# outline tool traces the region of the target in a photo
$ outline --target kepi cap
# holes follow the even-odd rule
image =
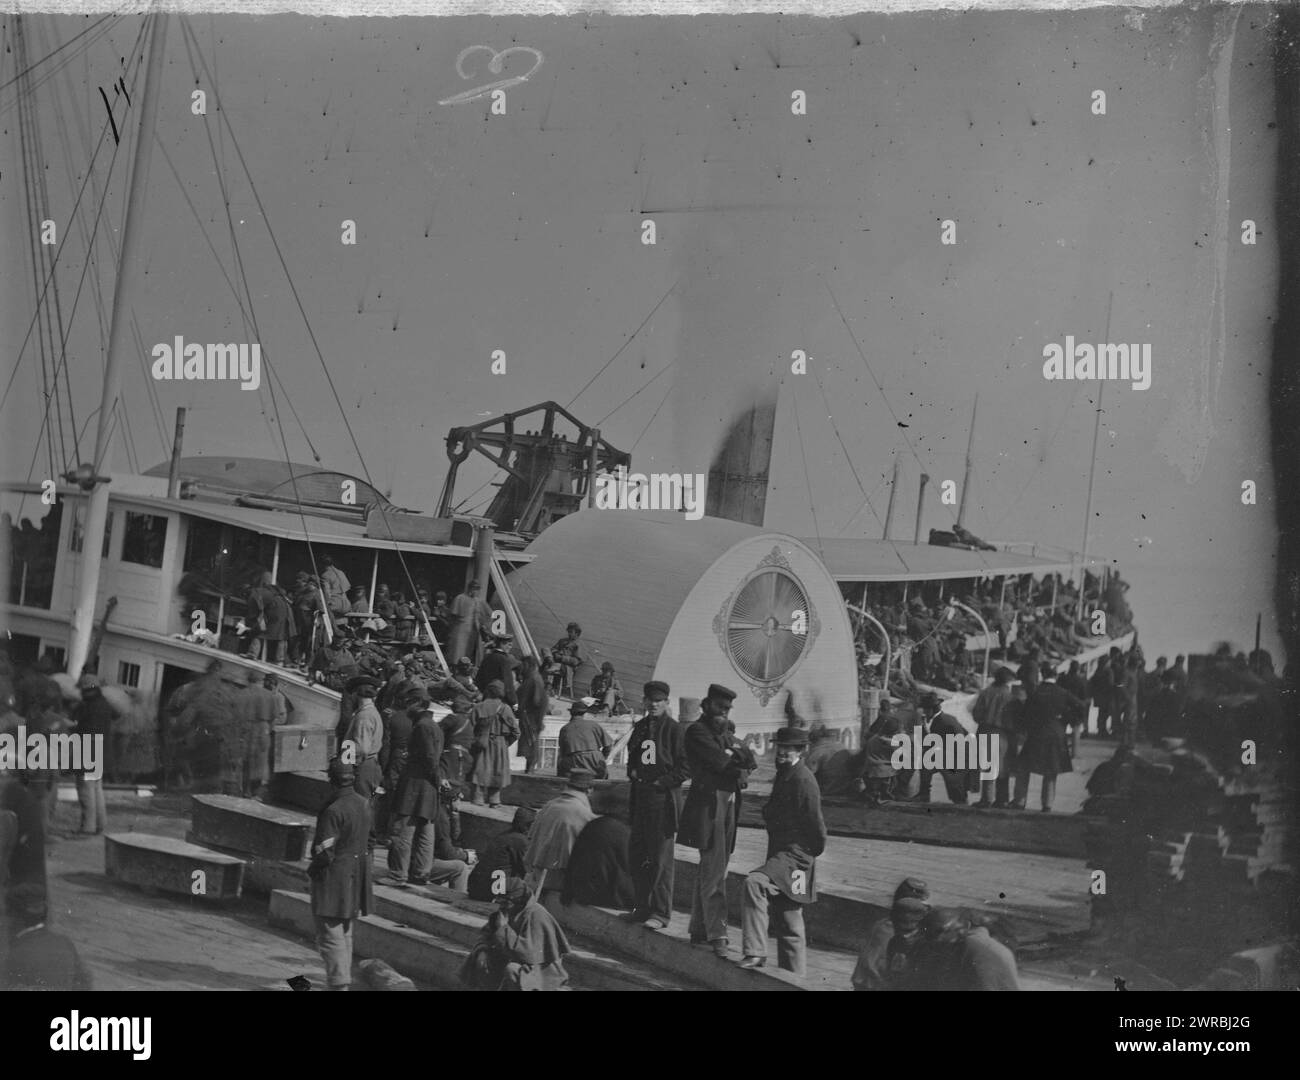
[[[652,681],[644,684],[643,692],[643,696],[652,700],[667,700],[670,696],[670,686],[666,682],[660,681]]]

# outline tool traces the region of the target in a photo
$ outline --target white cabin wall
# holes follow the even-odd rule
[[[738,736],[764,752],[772,734],[788,722],[784,710],[787,690],[794,690],[796,706],[807,721],[818,720],[844,732],[845,745],[856,746],[859,722],[856,662],[851,629],[837,584],[815,554],[792,538],[767,534],[736,544],[705,572],[682,605],[667,634],[655,668],[655,678],[670,682],[673,697],[703,697],[710,683],[719,683],[738,691],[732,714]],[[776,547],[789,563],[788,569],[801,583],[821,626],[789,676],[765,706],[735,667],[714,632],[713,621],[747,575],[756,569]],[[821,709],[814,714],[813,695],[817,698]],[[625,692],[634,694],[640,689],[625,687]]]
[[[166,518],[168,523],[161,567],[155,568],[122,561],[126,513],[134,508],[114,500],[110,502],[111,526],[108,553],[102,563],[94,617],[101,619],[109,596],[116,596],[118,601],[110,623],[161,633],[179,632],[179,601],[174,594],[184,549],[180,541],[179,516],[141,507],[138,512]],[[61,528],[59,556],[56,567],[52,611],[70,619],[82,565],[81,553],[70,552],[72,520],[79,504],[83,515],[86,502],[85,496],[69,496]]]

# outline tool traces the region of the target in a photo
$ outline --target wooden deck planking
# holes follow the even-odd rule
[[[832,837],[817,864],[818,887],[828,888],[888,908],[896,885],[905,877],[919,877],[929,885],[933,903],[944,906],[967,907],[1014,917],[1027,937],[1039,937],[1048,932],[1069,933],[1089,928],[1088,871],[1083,861],[998,851],[953,849],[930,845]],[[741,829],[730,866],[744,872],[764,863],[766,852],[766,835],[755,830]],[[678,844],[677,857],[697,861],[697,852]]]
[[[74,942],[90,969],[95,990],[287,989],[286,979],[303,973],[318,986],[323,980],[322,962],[310,943],[267,927],[263,901],[246,902],[218,912],[181,897],[155,895],[106,880],[102,840],[59,840],[50,849],[48,863],[53,927]],[[109,818],[114,832],[142,831],[179,838],[188,823],[181,817],[125,807],[110,801]],[[58,824],[67,826],[76,814],[76,807],[60,807]]]

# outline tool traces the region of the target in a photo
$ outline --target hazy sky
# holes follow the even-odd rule
[[[199,16],[190,22],[211,73],[207,116],[190,114],[194,78],[179,18],[170,18],[157,131],[227,271],[238,282],[217,177],[224,175],[261,338],[253,337],[162,153],[154,153],[144,224],[145,267],[129,298],[145,342],[260,340],[325,464],[362,471],[211,91],[219,92],[374,481],[403,506],[432,507],[445,474],[445,430],[553,397],[564,405],[640,329],[573,407],[646,470],[702,472],[732,411],[780,384],[768,525],[803,536],[880,536],[893,453],[903,455],[895,536],[911,539],[918,473],[930,473],[926,527],[950,524],[956,514],[937,499],[942,479],[960,480],[971,405],[979,392],[975,479],[966,523],[985,536],[1080,547],[1097,385],[1043,380],[1043,345],[1064,340],[1151,343],[1152,388],[1105,387],[1091,546],[1123,567],[1145,639],[1155,651],[1199,649],[1222,637],[1248,648],[1256,610],[1265,611],[1265,644],[1281,655],[1270,605],[1276,537],[1265,409],[1276,279],[1271,15],[1263,10],[775,18],[362,20]],[[112,87],[142,20],[123,18],[36,90],[51,217],[60,223],[60,293],[66,318],[86,250],[68,215],[105,112],[96,87]],[[175,406],[189,406],[186,452],[282,457],[270,393],[199,383],[153,385],[165,430],[159,432],[142,357],[132,350],[123,387],[133,449],[145,468],[166,457]],[[7,379],[33,310],[13,85],[0,89],[0,331]],[[30,343],[4,412],[6,475],[25,475],[40,421],[39,366]],[[78,424],[97,406],[103,354],[91,271],[68,342]],[[506,90],[506,115],[490,115],[490,99],[443,106],[438,101],[534,66],[531,53],[506,56],[502,74],[485,74],[488,52],[455,58],[474,44],[538,49],[544,60],[527,82]],[[87,28],[87,19],[27,18],[29,60]],[[119,153],[104,219],[119,229],[128,141]],[[312,457],[281,396],[291,456]],[[104,316],[111,296],[111,260],[100,246]],[[1258,506],[1240,504],[1243,479],[1258,482]],[[341,220],[356,220],[357,246],[340,244]],[[790,374],[792,349],[809,355],[808,375]],[[1243,218],[1257,222],[1258,244],[1240,243]],[[792,91],[807,93],[807,116],[791,115]],[[956,221],[956,246],[939,243],[943,220]],[[489,373],[494,349],[507,353],[507,375]],[[489,477],[466,467],[460,495]],[[646,219],[656,221],[657,244],[640,243]],[[1095,89],[1107,92],[1105,116],[1090,110]],[[0,84],[16,72],[12,53],[3,56]],[[102,187],[112,139],[95,166]]]

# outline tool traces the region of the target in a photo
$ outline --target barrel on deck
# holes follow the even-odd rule
[[[105,873],[110,879],[127,884],[198,898],[221,901],[239,899],[242,889],[244,862],[240,859],[176,839],[140,833],[124,833],[105,835]]]
[[[222,795],[196,795],[191,798],[191,831],[188,838],[195,842],[279,860],[297,861],[306,857],[314,823],[304,814],[266,805],[254,800]]]

